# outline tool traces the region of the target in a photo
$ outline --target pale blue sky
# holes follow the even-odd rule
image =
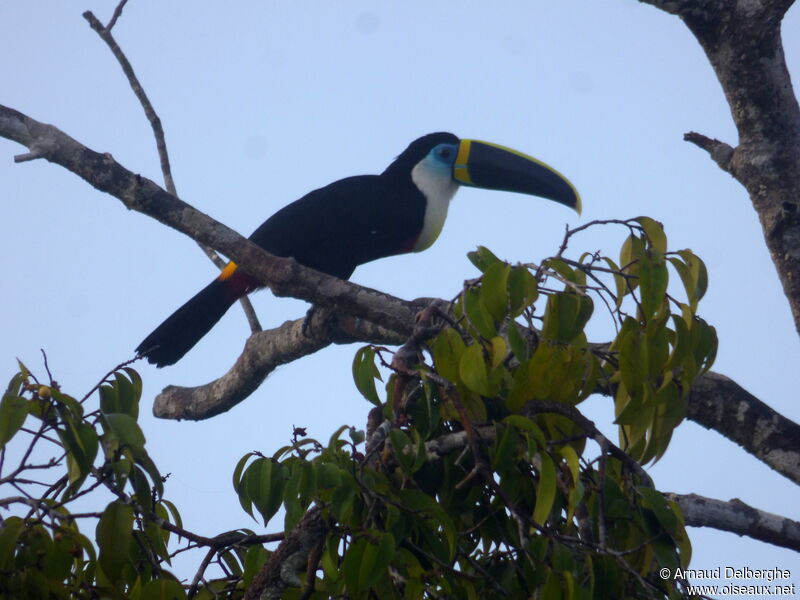
[[[626,218],[645,214],[663,222],[672,248],[690,247],[707,262],[712,283],[700,313],[718,329],[721,349],[714,369],[731,377],[789,418],[800,420],[795,388],[799,341],[745,191],[699,150],[681,139],[691,129],[735,144],[736,134],[721,89],[698,44],[679,20],[633,0],[500,2],[334,2],[154,2],[131,0],[114,30],[164,123],[180,197],[246,235],[277,209],[314,188],[349,175],[380,172],[413,138],[440,129],[517,148],[553,165],[572,179],[583,195],[584,213],[580,219],[560,205],[523,196],[464,189],[456,196],[441,238],[430,250],[359,267],[353,280],[405,298],[453,295],[474,272],[464,255],[480,243],[511,261],[536,261],[556,251],[565,226],[599,218]],[[123,207],[60,167],[40,161],[13,164],[22,147],[0,139],[0,209],[3,224],[0,377],[11,377],[17,356],[41,373],[40,348],[46,348],[54,374],[69,393],[82,394],[110,367],[131,357],[134,346],[158,323],[213,276],[213,267],[189,239]],[[182,510],[186,527],[207,535],[242,526],[263,529],[241,512],[229,479],[236,461],[251,449],[270,454],[290,437],[292,425],[307,426],[310,435],[324,440],[343,422],[363,427],[368,407],[351,384],[350,365],[356,347],[329,349],[278,370],[250,399],[226,414],[202,423],[159,421],[149,415],[153,395],[166,384],[199,385],[227,371],[248,333],[241,311],[235,309],[179,365],[161,370],[137,363],[146,383],[142,423],[151,453],[162,471],[172,473],[166,493]],[[90,8],[106,23],[116,2],[6,2],[0,3],[0,102],[58,127],[95,150],[108,152],[129,169],[161,182],[151,130],[111,53],[80,15]],[[759,508],[800,519],[800,490],[717,434],[686,422],[677,432],[667,456],[651,470],[660,489],[728,499],[737,497]],[[798,567],[797,554],[714,530],[692,530],[695,566]],[[252,299],[265,328],[305,314],[306,304],[261,293]],[[795,6],[784,23],[786,52],[795,82],[800,78],[800,13]],[[620,232],[605,229],[578,239],[576,247],[618,253]],[[602,423],[610,422],[611,403],[598,397],[587,402],[588,414]],[[608,337],[607,325],[594,325],[597,341]]]

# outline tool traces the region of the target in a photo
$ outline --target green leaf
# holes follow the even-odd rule
[[[313,464],[304,462],[297,462],[292,465],[289,478],[285,487],[283,500],[285,509],[284,528],[285,531],[291,531],[302,517],[305,511],[305,504],[302,500],[299,492],[304,478],[308,477],[306,470],[307,468],[310,472],[313,468]]]
[[[6,443],[12,439],[22,426],[28,414],[28,404],[25,399],[11,392],[5,392],[0,403],[0,447],[3,447]]]
[[[705,295],[708,284],[708,275],[706,267],[703,261],[690,250],[686,249],[677,252],[684,260],[690,272],[695,288],[695,292],[698,302]]]
[[[635,488],[642,498],[642,505],[650,509],[655,515],[664,530],[671,533],[676,530],[679,524],[678,519],[672,507],[661,493],[654,489],[643,486]]]
[[[538,297],[538,283],[536,279],[526,267],[518,266],[511,268],[508,278],[508,292],[511,317],[516,317],[520,315],[523,310],[535,302]]]
[[[459,371],[461,358],[466,346],[463,340],[457,331],[453,328],[447,327],[438,334],[432,344],[432,349],[435,367],[439,375],[452,382],[456,383],[460,381]]]
[[[356,353],[353,363],[353,377],[357,388],[362,395],[375,406],[380,406],[381,402],[376,390],[375,379],[382,380],[380,373],[375,365],[375,350],[370,346],[366,346],[359,349]]]
[[[81,419],[84,413],[83,407],[77,400],[66,394],[61,393],[60,391],[54,388],[50,388],[53,401],[66,407],[74,418]]]
[[[249,547],[245,556],[244,564],[243,581],[245,588],[249,587],[253,578],[261,569],[269,557],[267,551],[261,546],[256,544]]]
[[[460,379],[468,388],[477,393],[484,396],[490,396],[494,395],[489,380],[487,368],[482,347],[477,343],[466,348],[461,357],[459,369]]]
[[[468,258],[481,272],[485,272],[490,266],[500,261],[500,259],[484,246],[478,246],[476,251],[472,251],[467,254]]]
[[[364,587],[371,587],[379,580],[382,575],[385,576],[389,565],[395,553],[395,542],[391,535],[384,533],[377,533],[379,540],[377,545],[369,543],[365,546],[360,563],[359,573],[359,577]]]
[[[578,283],[574,269],[561,259],[557,258],[550,258],[545,261],[545,265],[557,273],[564,280],[573,283]]]
[[[583,330],[593,311],[593,304],[590,297],[569,292],[559,292],[549,296],[545,312],[542,334],[543,337],[557,342],[568,343],[573,341]]]
[[[360,575],[360,569],[363,559],[364,553],[368,544],[367,539],[361,538],[353,541],[345,554],[342,567],[345,583],[350,594],[354,594],[364,589],[364,583]]]
[[[533,519],[535,523],[542,525],[546,522],[554,503],[556,491],[556,472],[554,464],[552,460],[548,454],[543,452],[539,454],[541,460],[541,464],[538,484],[536,490],[536,500],[533,513]]]
[[[410,475],[413,471],[413,467],[415,460],[415,453],[406,452],[406,448],[412,449],[413,445],[411,440],[407,434],[398,428],[394,428],[390,430],[389,435],[394,453],[396,459],[402,468],[404,472]]]
[[[138,403],[141,398],[142,391],[143,387],[143,383],[141,377],[136,370],[130,367],[123,367],[122,369],[128,376],[130,380],[133,387],[133,391],[134,397],[137,403]]]
[[[58,430],[59,437],[67,453],[67,457],[69,481],[71,485],[65,496],[70,496],[90,473],[99,448],[99,440],[95,429],[87,423],[83,422],[76,423],[71,420],[66,420],[64,429]]]
[[[620,308],[625,295],[629,292],[625,277],[620,274],[622,272],[620,268],[611,258],[603,256],[602,258],[607,264],[609,269],[613,271],[613,276],[615,284],[615,301],[616,309]]]
[[[464,311],[468,321],[482,337],[488,339],[496,335],[496,329],[494,321],[491,315],[481,301],[479,289],[469,288],[463,292]]]
[[[135,453],[135,458],[136,462],[149,476],[157,498],[163,497],[163,477],[150,457],[144,450]]]
[[[574,578],[571,571],[564,570],[561,573],[566,590],[565,599],[568,600],[573,600],[577,598],[576,591],[576,586]]]
[[[131,471],[130,480],[134,490],[137,503],[146,511],[152,510],[152,506],[153,497],[148,478],[143,470],[136,464]]]
[[[683,367],[684,363],[688,360],[692,362],[691,371],[696,370],[693,360],[691,334],[687,322],[680,316],[676,315],[672,315],[673,326],[675,327],[672,342],[673,349],[666,367],[672,369],[678,369]]]
[[[258,458],[248,467],[243,478],[247,491],[247,495],[263,518],[265,526],[277,511],[283,500],[283,492],[286,482],[282,465],[267,458]]]
[[[520,437],[515,428],[502,427],[498,424],[497,429],[498,438],[494,444],[493,451],[490,456],[492,467],[497,471],[502,472],[508,470],[512,465],[512,459],[515,452],[519,447]]]
[[[715,359],[717,350],[718,342],[716,331],[714,327],[708,325],[706,321],[699,317],[695,317],[691,329],[691,336],[694,358],[699,370],[698,375],[711,368]]]
[[[456,546],[456,529],[452,519],[442,507],[435,499],[420,491],[412,489],[404,489],[399,494],[402,504],[408,509],[412,511],[423,511],[427,513],[435,524],[441,528],[447,540],[447,560],[452,560],[455,554]]]
[[[668,503],[673,513],[676,517],[678,521],[678,526],[671,536],[675,542],[680,554],[680,563],[682,568],[687,568],[691,561],[692,551],[691,543],[685,528],[684,518],[680,507],[677,502],[670,500]]]
[[[651,247],[658,252],[664,254],[667,250],[667,239],[664,230],[663,225],[659,222],[649,217],[642,216],[635,219],[640,224],[646,235]]]
[[[686,293],[687,301],[692,308],[692,310],[696,310],[697,299],[696,294],[695,284],[689,268],[680,258],[670,257],[668,259],[680,277]]]
[[[104,413],[123,413],[116,388],[110,385],[103,385],[99,388],[100,404],[100,410]]]
[[[117,500],[110,503],[106,508],[100,518],[96,528],[96,539],[100,551],[99,562],[104,573],[111,582],[117,582],[125,565],[131,561],[129,541],[131,538],[134,514],[132,507]]]
[[[144,534],[147,540],[148,547],[157,554],[159,558],[169,564],[171,564],[170,554],[168,550],[163,536],[164,530],[155,522],[148,518],[144,521]]]
[[[341,437],[345,431],[350,431],[351,426],[346,425],[342,425],[333,432],[329,439],[328,446],[330,449],[337,448],[343,445],[343,442],[339,442]]]
[[[660,308],[665,300],[668,283],[668,274],[663,255],[654,251],[641,254],[639,262],[639,279],[642,313],[646,319],[650,319]]]
[[[122,412],[129,415],[134,419],[138,419],[139,409],[139,398],[136,392],[136,388],[132,381],[127,378],[120,372],[114,374],[115,378],[114,386],[117,392],[119,405],[119,409],[112,412]]]
[[[13,375],[7,387],[7,393],[14,395],[20,395],[23,385],[26,381],[29,375],[29,374],[18,358],[17,361],[20,367],[21,371]]]
[[[651,378],[655,379],[663,375],[669,356],[669,333],[666,326],[667,322],[665,315],[663,318],[653,319],[648,321],[645,331],[645,342],[648,348],[648,359],[649,361],[648,372]]]
[[[514,321],[508,323],[507,333],[507,337],[509,345],[513,353],[520,362],[526,362],[530,357],[530,348],[526,340],[520,332],[521,326]]]
[[[168,510],[170,515],[172,518],[171,522],[178,526],[178,527],[183,528],[182,520],[179,512],[176,506],[170,501],[163,499],[159,500],[159,506],[164,506]]]
[[[544,586],[541,591],[541,598],[548,600],[562,600],[563,597],[561,583],[561,579],[558,573],[553,570],[547,570],[547,574]]]
[[[614,349],[618,351],[619,369],[622,381],[629,392],[636,393],[643,384],[646,378],[649,364],[646,352],[647,348],[641,339],[642,335],[637,323],[633,318],[627,317],[614,343]]]
[[[626,287],[630,287],[631,292],[638,286],[638,263],[644,251],[644,243],[640,237],[630,235],[623,244],[620,253],[619,265],[623,273],[632,276],[627,282]]]
[[[572,479],[573,487],[579,483],[580,468],[578,455],[573,447],[566,444],[558,449],[559,454],[566,460]]]
[[[243,565],[239,561],[239,557],[236,552],[230,550],[224,551],[218,556],[220,556],[230,572],[235,575],[241,576],[243,572]]]
[[[486,269],[482,278],[481,283],[480,292],[481,300],[491,316],[496,321],[502,321],[506,316],[508,312],[509,299],[507,289],[507,283],[511,267],[507,264],[502,262],[496,262]]]
[[[241,458],[238,462],[233,473],[233,486],[239,498],[240,505],[251,517],[255,518],[252,511],[252,505],[253,501],[248,492],[246,482],[243,473],[246,465],[254,453],[248,453]]]
[[[6,571],[11,570],[12,565],[12,561],[19,536],[23,529],[25,522],[20,517],[14,516],[10,516],[5,519],[0,527],[0,570]]]
[[[143,586],[139,600],[182,600],[186,598],[186,594],[182,586],[174,579],[161,579],[154,579],[148,582]]]
[[[108,429],[114,432],[121,443],[137,450],[143,450],[145,443],[145,437],[137,423],[129,414],[118,413],[103,414],[103,419]]]
[[[333,463],[317,461],[313,463],[315,473],[316,483],[318,490],[336,488],[340,486],[342,481],[342,471],[340,467]]]
[[[365,441],[366,437],[366,433],[362,430],[358,430],[354,428],[350,428],[348,432],[348,436],[349,436],[354,445],[358,445]]]
[[[346,483],[335,488],[330,501],[331,510],[334,517],[340,525],[346,523],[352,516],[352,511],[355,503],[357,492],[353,485],[349,485],[351,480]]]
[[[547,443],[547,438],[538,425],[530,418],[520,415],[513,415],[513,414],[504,418],[502,422],[507,425],[512,426],[524,432],[535,440],[539,447],[546,447]]]

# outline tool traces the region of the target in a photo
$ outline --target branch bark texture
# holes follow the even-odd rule
[[[788,419],[768,406],[728,377],[714,372],[709,372],[696,379],[690,392],[687,417],[706,428],[715,430],[737,444],[776,471],[800,485],[800,425]]]
[[[694,132],[687,134],[686,139],[707,150],[720,167],[738,180],[747,190],[760,220],[765,240],[789,303],[796,327],[800,333],[800,108],[794,93],[786,63],[780,34],[782,18],[794,0],[642,0],[668,12],[680,16],[702,46],[722,86],[739,134],[739,141],[736,148]]]
[[[754,508],[737,499],[723,501],[692,494],[687,495],[668,493],[664,495],[680,504],[684,516],[686,525],[696,527],[710,527],[742,536],[747,536],[771,544],[791,549],[800,552],[800,522]]]
[[[402,335],[369,322],[344,314],[321,310],[313,312],[309,323],[304,319],[286,322],[279,327],[254,334],[247,340],[244,350],[229,371],[221,377],[204,385],[193,387],[168,386],[154,399],[153,414],[159,418],[202,420],[227,411],[253,393],[270,373],[279,366],[315,352],[331,344],[344,344],[358,341],[379,344],[400,344],[405,340]]]

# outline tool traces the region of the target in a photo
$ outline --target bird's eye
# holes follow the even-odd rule
[[[447,147],[444,147],[439,149],[438,153],[441,158],[445,159],[449,159],[451,156],[451,149]]]

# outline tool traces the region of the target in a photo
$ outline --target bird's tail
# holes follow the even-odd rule
[[[251,277],[239,271],[234,274],[235,266],[222,272],[222,274],[179,308],[141,342],[136,349],[137,353],[146,357],[149,362],[161,367],[173,364],[182,358],[200,339],[204,337],[238,299],[257,287]]]

